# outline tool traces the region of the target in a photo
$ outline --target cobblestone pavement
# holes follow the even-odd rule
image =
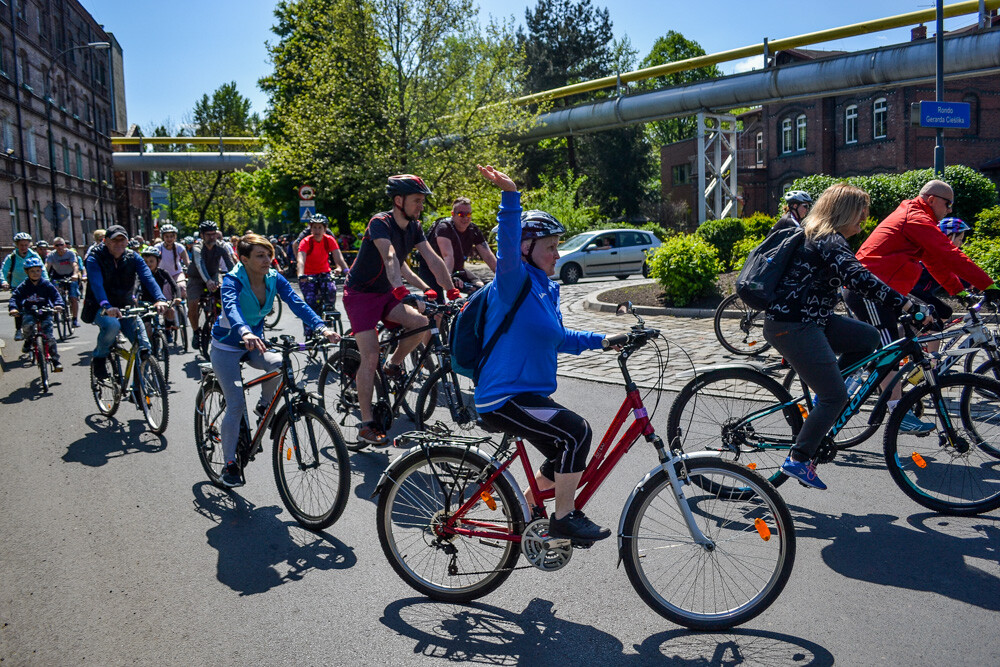
[[[646,326],[660,330],[664,340],[657,341],[666,361],[663,389],[678,390],[692,377],[692,369],[733,362],[770,363],[778,360],[776,356],[762,355],[759,362],[752,358],[732,354],[725,350],[716,339],[711,318],[660,316],[643,316]],[[613,279],[582,281],[574,285],[560,285],[561,305],[565,324],[568,328],[611,334],[624,332],[636,322],[633,316],[622,316],[590,310],[584,307],[585,298],[590,294],[642,281],[638,279],[623,281]],[[578,356],[567,354],[559,355],[558,375],[609,383],[624,384],[615,354],[589,350]],[[655,386],[660,367],[653,347],[649,344],[629,360],[628,368],[637,384],[644,387]]]

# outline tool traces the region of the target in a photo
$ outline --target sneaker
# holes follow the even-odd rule
[[[200,330],[193,330],[191,338],[191,345],[193,349],[197,350],[200,346],[200,334],[201,334]]]
[[[781,472],[787,476],[795,478],[801,483],[809,487],[824,490],[828,488],[818,477],[815,470],[815,463],[811,461],[805,462],[795,461],[789,455],[781,466]]]
[[[548,534],[551,539],[568,539],[592,542],[608,538],[611,534],[611,530],[600,526],[594,523],[581,510],[573,510],[561,519],[557,519],[553,516],[550,520]]]
[[[381,431],[374,423],[368,422],[364,422],[358,432],[358,440],[379,447],[388,445],[388,440],[386,434]]]
[[[60,373],[58,372],[63,372],[63,367],[61,363],[58,359],[53,358],[52,360],[53,372]]]
[[[403,366],[387,362],[383,367],[383,371],[387,378],[394,380],[402,380],[405,376],[405,372]]]
[[[23,343],[21,350],[21,353],[24,354],[31,352],[31,345],[30,341],[26,340]]]
[[[935,423],[922,421],[915,416],[912,411],[908,411],[903,417],[901,422],[900,429],[900,433],[921,434],[927,434],[936,429]]]
[[[80,328],[80,325],[78,320],[77,319],[73,319],[72,323],[72,327],[75,328]]]
[[[263,403],[257,405],[254,410],[254,413],[257,415],[258,419],[262,419],[266,413],[268,408],[268,404]]]
[[[16,330],[14,340],[16,341],[20,341],[24,340],[23,332],[20,330]]]
[[[220,477],[220,481],[225,487],[232,488],[243,486],[245,482],[242,476],[241,471],[238,465],[235,461],[231,461],[225,467]]]
[[[92,365],[94,369],[94,375],[99,380],[107,380],[109,376],[107,365],[106,358],[92,358]]]

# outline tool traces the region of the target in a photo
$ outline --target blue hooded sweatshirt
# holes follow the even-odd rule
[[[559,287],[541,270],[524,262],[521,257],[520,193],[503,191],[497,219],[499,224],[496,277],[487,288],[487,317],[483,340],[488,341],[518,297],[526,275],[531,279],[531,290],[518,310],[507,333],[500,338],[481,371],[475,394],[476,409],[481,413],[495,411],[515,395],[527,393],[549,396],[556,390],[557,353],[579,354],[585,350],[601,349],[603,334],[565,329],[560,310]]]

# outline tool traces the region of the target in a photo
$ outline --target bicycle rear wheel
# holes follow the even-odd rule
[[[721,630],[745,623],[767,609],[782,591],[793,568],[796,547],[793,520],[777,491],[758,474],[721,459],[692,459],[684,464],[693,481],[699,477],[709,483],[684,484],[684,494],[699,528],[713,543],[712,547],[701,546],[693,540],[666,473],[661,470],[647,482],[629,504],[622,526],[622,559],[631,584],[646,603],[659,614],[680,625],[697,630]],[[738,500],[706,489],[738,488],[749,490]]]
[[[223,488],[220,478],[226,463],[221,442],[221,425],[226,409],[226,402],[220,386],[215,382],[202,383],[196,398],[196,410],[194,424],[195,442],[200,462],[213,485]]]
[[[327,413],[338,428],[348,449],[352,451],[362,451],[368,444],[358,439],[358,433],[361,419],[355,379],[360,362],[360,356],[357,350],[349,348],[341,348],[329,357],[320,374],[318,381],[318,389],[323,401]]]
[[[167,385],[157,361],[151,356],[142,355],[138,363],[136,370],[140,396],[141,408],[150,431],[157,434],[162,434],[167,426],[169,414],[167,395]]]
[[[872,423],[868,422],[872,411],[880,395],[880,390],[876,389],[866,400],[859,410],[852,416],[835,436],[834,443],[838,450],[845,450],[862,443],[869,439],[882,425],[882,420]],[[783,387],[795,396],[804,395],[809,397],[805,405],[808,410],[812,409],[812,395],[807,386],[797,375],[794,369],[790,369],[786,374],[782,382]]]
[[[984,376],[960,373],[937,377],[941,398],[940,404],[935,397],[934,388],[923,384],[906,393],[891,415],[885,430],[884,451],[886,463],[893,480],[907,496],[928,509],[952,515],[975,515],[1000,507],[1000,382]],[[934,421],[936,430],[922,437],[900,431],[901,420],[908,411],[923,405],[923,421]],[[943,425],[947,421],[953,425],[959,439],[950,443]]]
[[[169,368],[170,354],[166,336],[163,330],[158,330],[151,338],[150,342],[154,358],[158,361],[162,370],[164,380],[169,380]]]
[[[295,422],[290,421],[286,411],[284,420],[277,425],[273,451],[273,469],[279,494],[289,513],[303,526],[315,531],[332,525],[341,515],[347,502],[350,488],[350,468],[349,455],[340,432],[322,409],[309,404],[300,404],[296,408],[299,414]],[[292,436],[292,428],[298,443],[297,452]]]
[[[109,357],[105,361],[108,372],[108,377],[102,380],[96,377],[93,359],[90,366],[90,378],[92,394],[100,413],[106,416],[114,416],[120,404],[121,394],[121,374],[116,361]],[[113,350],[112,355],[117,354]]]
[[[792,402],[791,396],[779,383],[764,374],[748,368],[724,368],[701,374],[684,386],[671,406],[667,428],[668,443],[671,449],[680,447],[689,452],[701,450],[720,451],[725,459],[755,469],[777,487],[786,479],[779,469],[804,421],[798,405],[788,405],[780,410],[775,407]],[[746,416],[769,409],[775,410],[745,422]]]
[[[40,340],[37,337],[34,348],[34,354],[39,371],[42,390],[43,393],[47,393],[49,388],[49,381],[48,356],[45,349],[45,343],[44,339]]]
[[[279,298],[274,300],[272,309],[264,319],[264,328],[270,330],[276,327],[282,315],[283,309],[283,305],[281,299]]]
[[[377,511],[377,529],[383,552],[396,573],[412,588],[434,599],[452,602],[465,602],[479,598],[494,590],[508,578],[520,554],[519,544],[511,539],[459,535],[447,526],[448,521],[465,502],[476,497],[481,498],[453,525],[498,535],[519,536],[524,530],[523,512],[516,493],[501,475],[489,489],[483,489],[478,481],[491,475],[492,467],[488,461],[462,447],[444,445],[413,452],[395,462],[388,472],[390,478],[380,493]]]
[[[765,352],[771,347],[763,337],[764,312],[752,309],[736,294],[732,294],[724,299],[716,309],[714,319],[714,328],[717,339],[730,352],[741,355],[756,356]]]

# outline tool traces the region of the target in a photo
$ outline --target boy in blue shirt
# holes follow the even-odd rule
[[[60,362],[55,339],[53,335],[53,326],[51,314],[39,315],[36,309],[44,307],[62,309],[64,304],[55,285],[42,277],[42,260],[36,256],[25,258],[24,265],[27,278],[14,289],[9,304],[9,313],[15,317],[21,316],[24,339],[22,354],[30,351],[35,328],[38,325],[49,349],[54,372],[61,372],[63,368]]]

